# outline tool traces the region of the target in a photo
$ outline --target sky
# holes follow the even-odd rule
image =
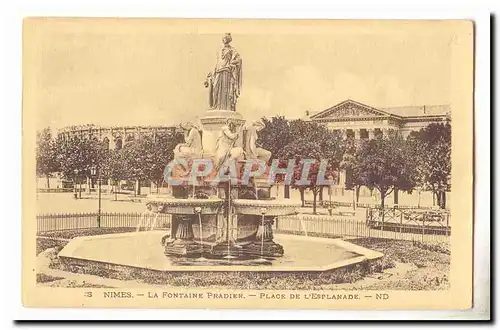
[[[172,125],[185,120],[194,120],[204,115],[208,104],[208,91],[203,84],[206,75],[214,66],[223,33],[206,33],[195,30],[174,34],[172,29],[148,28],[121,29],[117,28],[83,28],[59,27],[39,30],[32,46],[31,75],[27,79],[36,79],[35,103],[38,129],[49,126],[55,129],[70,125],[94,124],[99,125]],[[450,104],[451,48],[452,37],[447,33],[432,32],[411,33],[396,29],[382,32],[344,29],[340,31],[318,33],[289,29],[287,33],[255,32],[248,29],[233,32],[233,45],[241,55],[243,62],[243,86],[237,109],[247,121],[281,114],[291,118],[303,117],[306,111],[320,111],[349,98],[375,107]]]

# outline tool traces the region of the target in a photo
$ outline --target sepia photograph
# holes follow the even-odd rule
[[[30,307],[62,307],[356,309],[469,309],[472,304],[472,204],[473,24],[466,20],[392,20],[271,20],[26,18],[23,27],[23,303]]]

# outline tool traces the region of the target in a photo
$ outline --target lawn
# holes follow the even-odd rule
[[[182,286],[211,288],[264,289],[331,290],[340,289],[405,290],[443,290],[449,287],[448,277],[450,264],[449,246],[443,245],[433,245],[409,241],[403,241],[374,238],[361,238],[357,239],[348,239],[349,242],[384,253],[384,257],[374,262],[354,265],[350,267],[327,272],[299,272],[291,274],[287,273],[251,272],[181,272],[169,273],[140,269],[105,269],[94,265],[80,266],[62,263],[54,256],[50,263],[50,267],[79,274],[84,273],[117,280],[136,280],[155,285],[163,285],[171,287]],[[37,241],[37,254],[50,248],[59,251],[66,244],[68,240],[75,237],[126,232],[136,230],[132,228],[95,228],[89,229],[73,230],[41,233]]]
[[[445,289],[449,288],[450,252],[449,246],[445,244],[432,244],[417,242],[371,238],[363,238],[348,240],[352,243],[384,253],[384,258],[391,260],[394,264],[401,264],[413,266],[402,276],[395,276],[394,278],[379,282],[369,286],[365,289],[388,290],[428,290]]]

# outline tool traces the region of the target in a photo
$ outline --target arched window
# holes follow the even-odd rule
[[[109,150],[110,142],[108,138],[106,137],[105,137],[102,142],[103,147],[105,150]]]
[[[119,139],[116,139],[115,144],[115,150],[121,150],[122,148],[123,143],[121,138],[117,138]]]

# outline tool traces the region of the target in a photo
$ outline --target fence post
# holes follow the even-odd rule
[[[400,233],[402,233],[403,223],[403,211],[401,210],[399,210],[400,214]]]
[[[425,218],[423,218],[422,223],[422,242],[424,242],[425,226]]]
[[[446,214],[446,236],[450,236],[449,231],[449,220],[450,214],[448,214],[450,213]]]
[[[381,226],[381,230],[384,231],[384,222],[385,214],[385,210],[386,209],[382,208],[382,217]]]

